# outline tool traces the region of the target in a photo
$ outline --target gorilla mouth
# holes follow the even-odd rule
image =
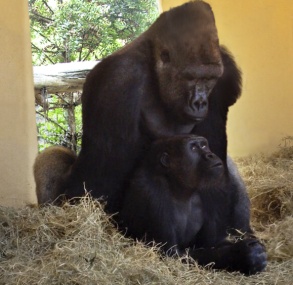
[[[202,113],[194,110],[189,106],[185,108],[185,113],[187,117],[187,118],[191,119],[194,123],[199,123],[203,121],[206,117],[207,116],[207,112]]]
[[[212,168],[223,167],[223,166],[222,162],[218,162],[214,164],[209,168]]]
[[[204,120],[206,118],[204,117],[197,117],[193,120],[195,120],[195,122],[200,122]]]

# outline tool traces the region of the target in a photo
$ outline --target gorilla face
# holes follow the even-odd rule
[[[190,138],[187,146],[190,150],[190,152],[186,149],[186,153],[190,153],[191,160],[197,164],[193,166],[193,175],[197,175],[197,181],[199,181],[203,178],[207,178],[207,177],[211,180],[218,180],[219,175],[223,174],[224,169],[223,167],[223,163],[219,157],[212,153],[209,147],[208,143],[206,139],[198,136],[194,138]],[[192,176],[192,174],[189,175]]]
[[[159,160],[163,170],[169,178],[171,180],[176,184],[181,186],[181,189],[185,188],[190,190],[199,189],[208,181],[209,184],[215,183],[219,181],[219,177],[224,174],[224,169],[223,164],[220,158],[210,151],[207,140],[205,138],[193,135],[179,135],[166,139],[158,140],[155,144],[157,154],[156,156]]]
[[[223,75],[223,65],[221,57],[217,32],[212,11],[208,7],[201,5],[191,7],[196,11],[192,11],[193,14],[185,18],[185,14],[173,20],[171,15],[168,23],[170,28],[162,33],[162,37],[157,38],[155,54],[157,79],[161,98],[165,107],[183,122],[197,122],[201,121],[207,116],[208,110],[208,98],[217,81]],[[187,13],[192,13],[188,10]]]

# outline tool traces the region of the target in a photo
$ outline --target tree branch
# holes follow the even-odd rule
[[[44,51],[36,46],[36,45],[31,42],[32,47],[36,49],[40,52],[42,52]],[[45,54],[47,53],[41,53],[44,54],[45,57],[53,64],[55,63],[52,61],[50,57],[47,57],[49,56]]]
[[[52,123],[63,131],[66,132],[66,130],[53,120],[46,116],[42,113],[38,111],[36,111],[37,114],[41,116],[48,121]]]
[[[53,22],[53,20],[49,18],[43,16],[31,10],[30,13],[31,14],[30,17],[40,22],[44,23],[48,23],[48,24]]]
[[[43,4],[48,8],[52,15],[54,14],[54,12],[45,0],[42,0]]]

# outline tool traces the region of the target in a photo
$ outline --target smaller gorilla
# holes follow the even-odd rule
[[[61,146],[53,146],[46,149],[37,156],[34,165],[34,176],[36,184],[36,190],[38,202],[40,204],[46,204],[50,203],[57,202],[57,198],[64,193],[64,184],[66,179],[70,172],[71,167],[76,160],[76,154],[69,149]]]
[[[266,265],[266,254],[264,246],[253,236],[245,211],[249,210],[249,201],[244,188],[235,187],[235,179],[239,176],[227,174],[222,160],[210,151],[206,138],[193,135],[179,135],[172,137],[158,140],[152,144],[150,151],[135,174],[130,186],[126,193],[122,209],[118,216],[118,222],[127,235],[136,239],[141,239],[148,243],[153,241],[162,244],[162,250],[168,255],[184,255],[187,249],[191,257],[201,265],[214,264],[213,268],[240,272],[249,275],[262,271]],[[232,233],[233,241],[228,233]]]

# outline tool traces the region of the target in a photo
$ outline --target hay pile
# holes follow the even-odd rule
[[[237,164],[247,186],[251,201],[252,225],[257,232],[259,237],[263,239],[267,247],[270,260],[279,261],[292,259],[293,255],[293,163],[293,138],[289,137],[291,144],[279,148],[281,149],[270,156],[260,155],[251,156],[237,160]],[[288,143],[288,137],[284,140]]]
[[[269,157],[261,155],[239,159],[237,163],[248,187],[252,203],[252,222],[258,236],[262,238],[267,247],[270,261],[266,272],[253,277],[245,277],[237,273],[216,272],[193,265],[188,266],[175,259],[169,258],[160,258],[156,248],[147,248],[124,237],[117,231],[103,211],[101,206],[97,201],[93,201],[88,197],[84,198],[79,205],[66,205],[62,208],[52,206],[43,208],[29,207],[19,210],[8,208],[0,207],[0,285],[9,284],[100,284],[104,285],[117,284],[187,284],[292,284],[293,260],[293,198],[293,147],[286,147]]]

